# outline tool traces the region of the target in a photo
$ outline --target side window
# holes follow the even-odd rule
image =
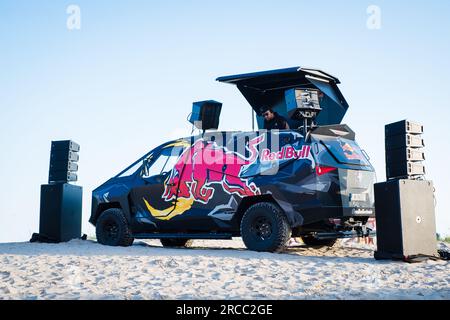
[[[158,157],[155,159],[150,159],[144,160],[144,165],[147,165],[146,170],[142,170],[142,178],[147,178],[164,174],[169,173],[178,161],[179,157],[183,151],[183,147],[170,147],[162,150]]]
[[[142,175],[143,178],[148,178],[154,176],[160,175],[163,168],[168,158],[161,154],[155,159],[151,159],[150,161],[146,162],[144,160],[144,165],[146,165],[146,170],[143,170]]]

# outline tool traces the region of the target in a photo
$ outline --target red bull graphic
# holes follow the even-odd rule
[[[170,176],[165,183],[165,188],[162,198],[167,202],[176,200],[175,208],[170,208],[164,211],[157,210],[151,207],[149,203],[144,199],[146,205],[150,212],[154,217],[159,219],[168,220],[177,215],[179,215],[190,209],[194,201],[207,204],[214,195],[215,190],[212,186],[213,184],[220,185],[225,192],[231,195],[233,194],[241,197],[259,195],[261,190],[252,182],[247,179],[241,178],[241,174],[245,168],[253,164],[258,158],[259,152],[257,146],[264,141],[264,134],[249,141],[246,147],[251,155],[247,158],[237,152],[229,151],[225,146],[219,146],[216,142],[199,139],[182,153],[171,172]]]
[[[302,159],[306,159],[309,158],[310,152],[311,147],[309,146],[304,145],[301,150],[297,150],[290,146],[288,147],[284,147],[278,152],[272,152],[268,149],[264,149],[261,153],[261,161],[264,162],[278,160]]]
[[[361,158],[361,157],[354,149],[349,143],[343,143],[345,144],[341,145],[342,149],[344,152],[345,157],[350,160],[360,160]]]

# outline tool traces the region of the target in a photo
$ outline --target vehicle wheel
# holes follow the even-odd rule
[[[284,249],[291,235],[291,229],[285,216],[281,209],[275,204],[267,202],[261,202],[250,207],[245,213],[241,222],[241,235],[244,243],[249,250],[264,252],[278,252]]]
[[[193,241],[188,239],[167,238],[166,238],[162,239],[160,239],[161,243],[163,246],[164,247],[189,247],[191,246]]]
[[[322,239],[320,240],[315,238],[311,236],[304,236],[302,237],[301,237],[304,244],[308,246],[327,247],[333,247],[337,240],[336,238],[332,239]]]
[[[113,208],[106,210],[102,213],[97,221],[96,226],[96,231],[97,241],[102,244],[112,246],[131,246],[134,240],[127,221],[121,209]]]

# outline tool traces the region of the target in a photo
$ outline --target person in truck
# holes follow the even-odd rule
[[[264,129],[268,130],[272,130],[276,129],[281,130],[286,129],[290,129],[287,120],[276,112],[275,112],[269,107],[264,107],[261,109],[261,113],[264,118]]]

